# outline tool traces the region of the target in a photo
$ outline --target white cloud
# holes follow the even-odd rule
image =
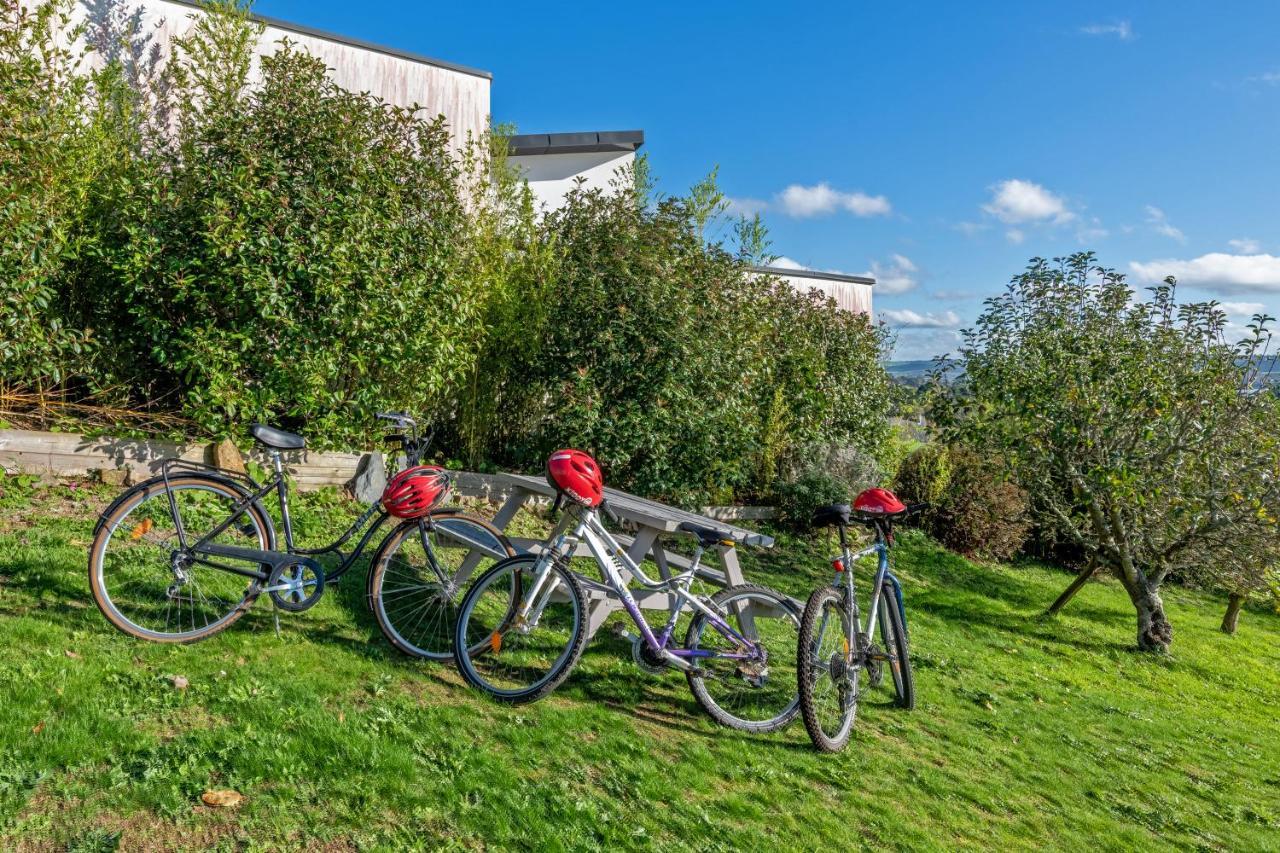
[[[988,230],[991,226],[986,223],[979,223],[964,221],[955,223],[951,228],[967,236],[971,237],[983,231]]]
[[[922,314],[910,309],[887,309],[881,312],[881,317],[891,324],[896,326],[916,328],[956,328],[960,323],[960,318],[955,312],[950,310],[940,313],[929,312]]]
[[[1135,36],[1131,24],[1128,20],[1122,20],[1109,24],[1091,24],[1080,28],[1080,33],[1091,36],[1114,37],[1122,41],[1131,41]]]
[[[1193,259],[1164,259],[1147,262],[1130,262],[1130,268],[1135,277],[1145,282],[1158,282],[1169,276],[1174,276],[1180,284],[1225,292],[1280,293],[1280,257],[1264,254],[1237,255],[1222,253],[1209,253]]]
[[[1256,314],[1262,313],[1265,309],[1265,305],[1261,303],[1251,302],[1235,302],[1227,301],[1219,303],[1219,308],[1229,316],[1249,318]]]
[[[1186,243],[1186,238],[1183,232],[1169,222],[1165,214],[1161,209],[1148,204],[1145,209],[1147,215],[1146,222],[1152,226],[1156,233],[1170,238],[1182,243]]]
[[[1088,243],[1106,238],[1109,234],[1108,228],[1103,227],[1100,219],[1096,217],[1092,217],[1088,223],[1082,223],[1077,230],[1076,237],[1080,243]]]
[[[1246,78],[1248,82],[1262,83],[1267,85],[1276,86],[1280,86],[1280,71],[1270,71],[1255,75]]]
[[[1008,179],[990,187],[992,197],[989,203],[983,206],[984,210],[1007,224],[1014,225],[1031,222],[1049,222],[1060,224],[1075,219],[1075,214],[1068,210],[1063,199],[1036,183],[1018,179]]]
[[[890,295],[905,293],[915,288],[918,283],[916,275],[918,268],[909,258],[900,254],[893,254],[888,265],[873,260],[870,270],[864,274],[876,279],[875,293]]]
[[[808,267],[789,257],[785,256],[780,256],[773,260],[770,266],[785,269],[804,270],[808,270]]]
[[[897,332],[892,358],[899,360],[924,360],[956,351],[962,340],[957,330],[903,327]]]
[[[1021,244],[1025,240],[1025,235],[1023,231],[1015,228],[1016,229],[1009,229],[1005,235],[1008,242],[1015,245]]]
[[[846,211],[861,217],[866,217],[889,214],[893,207],[884,195],[871,196],[861,192],[845,192],[836,190],[823,182],[813,186],[790,185],[777,195],[777,204],[783,212],[792,217],[805,218],[831,214],[840,211]]]
[[[769,207],[768,202],[760,199],[727,197],[725,211],[731,215],[751,217],[758,213],[766,211]]]
[[[1256,254],[1262,249],[1259,241],[1250,238],[1230,239],[1227,244],[1236,251],[1242,254]]]

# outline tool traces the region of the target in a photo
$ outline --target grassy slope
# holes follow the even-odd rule
[[[1133,614],[1113,584],[1091,584],[1056,623],[1034,617],[1068,580],[1042,567],[979,566],[943,552],[919,536],[905,535],[898,551],[917,662],[918,710],[906,714],[875,702],[863,710],[851,749],[839,758],[813,754],[800,724],[779,736],[753,738],[718,728],[699,711],[678,674],[653,679],[632,666],[622,642],[602,633],[564,689],[539,705],[508,709],[478,698],[450,670],[403,659],[385,645],[362,604],[362,578],[351,577],[313,611],[286,619],[277,640],[265,603],[223,635],[193,647],[142,645],[110,630],[89,599],[84,565],[93,517],[107,495],[59,486],[28,499],[13,488],[0,502],[0,846],[193,846],[643,847],[815,849],[821,842],[896,848],[1155,846],[1280,850],[1280,695],[1279,618],[1248,611],[1234,639],[1216,631],[1221,602],[1176,590],[1168,596],[1177,635],[1173,657],[1158,661],[1131,653]],[[828,543],[786,539],[767,555],[744,552],[749,577],[801,596],[822,579]],[[301,519],[313,538],[349,510],[314,500]],[[208,787],[233,787],[247,796],[237,811],[209,810],[197,801]],[[171,673],[190,679],[185,693],[170,686]]]

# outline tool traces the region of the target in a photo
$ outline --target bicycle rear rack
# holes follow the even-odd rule
[[[236,471],[201,462],[179,458],[164,459],[161,465],[161,474],[167,490],[169,486],[169,479],[174,469],[199,473],[213,473],[228,478],[241,481],[248,485],[255,491],[262,488],[261,484],[245,472]]]

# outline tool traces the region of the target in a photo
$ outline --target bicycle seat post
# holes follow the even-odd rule
[[[277,491],[284,530],[287,551],[292,552],[294,545],[293,531],[288,503],[287,487],[284,468],[280,451],[272,447],[269,454],[276,477],[277,485]]]

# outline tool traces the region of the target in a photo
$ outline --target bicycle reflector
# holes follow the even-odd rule
[[[445,470],[437,466],[414,466],[397,474],[388,482],[382,497],[382,505],[390,515],[404,519],[414,519],[424,517],[449,494],[451,487],[451,477]]]

